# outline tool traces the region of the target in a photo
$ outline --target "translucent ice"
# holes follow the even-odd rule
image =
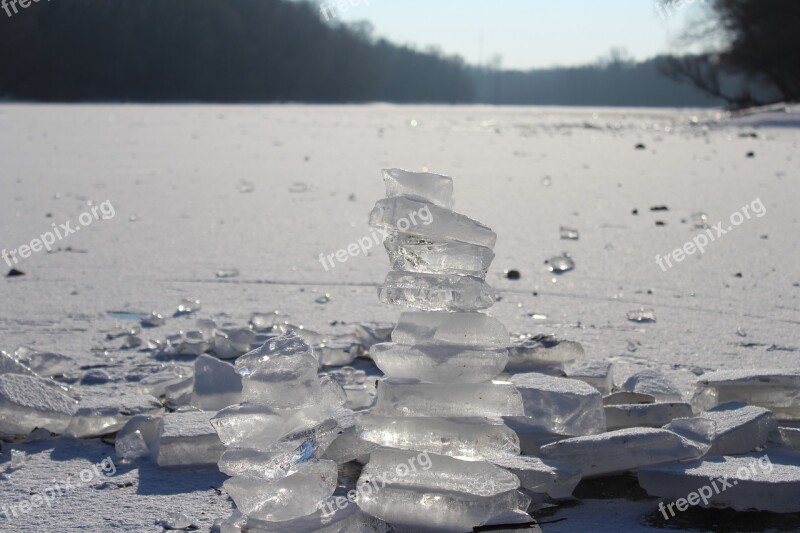
[[[223,446],[209,421],[213,413],[198,411],[167,413],[162,418],[157,444],[154,452],[158,466],[208,465],[217,463],[223,451]]]
[[[85,397],[81,400],[64,434],[78,438],[94,437],[115,432],[122,428],[129,419],[136,415],[152,415],[162,413],[163,405],[153,396],[141,394],[124,394],[117,392],[112,395],[103,394]]]
[[[484,278],[495,256],[491,248],[454,240],[419,235],[412,233],[397,232],[389,235],[384,241],[384,246],[389,257],[391,268],[395,270],[428,273],[454,273]]]
[[[657,401],[672,402],[681,401],[681,392],[675,384],[658,370],[649,369],[638,372],[632,375],[626,380],[622,386],[623,391],[642,393],[652,395]]]
[[[661,427],[677,418],[691,417],[693,413],[691,405],[683,402],[666,402],[662,403],[642,404],[618,404],[605,407],[605,412],[608,430],[613,430],[637,427]]]
[[[340,464],[368,457],[370,453],[379,446],[372,442],[363,440],[359,437],[355,427],[345,429],[332,443],[325,452],[322,458],[332,460]]]
[[[9,467],[12,471],[14,470],[18,470],[24,467],[27,461],[27,453],[21,450],[12,449],[10,453],[11,458]]]
[[[626,316],[629,321],[641,323],[651,323],[656,322],[656,317],[654,309],[636,309],[628,312]]]
[[[361,509],[405,531],[424,532],[464,532],[486,523],[496,516],[505,514],[512,510],[526,510],[530,502],[529,498],[516,490],[510,491],[491,497],[478,496],[457,492],[407,488],[402,486],[387,486],[382,488],[370,491],[365,487],[358,492],[358,504]]]
[[[734,371],[719,371],[706,374],[697,382],[693,403],[700,409],[709,409],[721,404],[733,401],[759,406],[772,411],[779,420],[800,420],[800,395],[796,394],[800,386],[800,370],[736,370]]]
[[[383,303],[407,306],[429,311],[473,311],[487,308],[493,305],[495,298],[494,290],[480,278],[465,276],[424,274],[392,271],[388,274],[384,284],[379,289],[379,298]]]
[[[369,216],[369,222],[371,226],[394,232],[411,232],[418,236],[458,241],[493,249],[496,242],[497,235],[489,228],[477,221],[465,216],[429,203],[414,200],[407,197],[396,197],[379,200]]]
[[[488,497],[519,488],[520,480],[513,474],[490,463],[481,461],[464,461],[440,455],[391,449],[378,449],[371,454],[370,461],[363,469],[358,484],[362,489],[366,483],[379,490],[385,485],[400,485],[419,489],[434,488],[438,490],[464,493]]]
[[[697,416],[712,420],[716,425],[716,431],[712,443],[711,449],[707,452],[706,456],[744,454],[752,451],[766,443],[769,433],[776,429],[777,423],[773,414],[765,408],[750,406],[737,402],[730,402],[701,413]]]
[[[124,461],[128,462],[143,458],[149,457],[150,450],[140,430],[136,430],[121,436],[118,435],[115,441],[115,452],[117,456]]]
[[[401,196],[405,196],[428,202],[446,209],[453,209],[453,181],[450,177],[429,173],[423,173],[411,172],[399,169],[383,169],[383,176],[386,187],[386,196],[390,198]]]
[[[241,512],[257,520],[280,521],[290,520],[314,513],[318,508],[320,503],[331,496],[336,486],[338,473],[336,462],[324,460],[314,460],[296,465],[289,474],[284,477],[272,480],[239,476],[227,480],[224,484],[225,489],[234,501]]]
[[[351,336],[344,336],[339,338],[335,338],[331,340],[315,346],[314,350],[319,358],[319,364],[326,366],[343,366],[351,364],[357,358],[360,349],[360,345],[355,337]]]
[[[175,512],[169,512],[164,517],[159,520],[159,524],[166,530],[186,530],[192,526],[192,520],[183,513]]]
[[[397,325],[392,333],[392,339],[395,343],[410,345],[435,345],[448,344],[481,348],[504,348],[508,346],[509,340],[508,331],[502,323],[493,317],[480,313],[418,312],[405,312],[401,314]]]
[[[477,418],[387,417],[368,415],[359,418],[356,427],[362,439],[384,446],[408,450],[416,450],[474,460],[486,459],[497,455],[511,454],[516,455],[520,454],[519,440],[515,433],[498,419]]]
[[[565,254],[565,255],[553,257],[544,262],[548,265],[549,271],[555,274],[563,274],[572,270],[575,268],[575,264],[572,258]]]
[[[500,374],[508,361],[508,351],[504,349],[500,350],[476,350],[459,347],[433,346],[409,346],[391,343],[384,343],[373,346],[369,353],[377,366],[388,376],[395,378],[408,378],[433,383],[478,383],[490,380]]]
[[[441,417],[488,417],[523,416],[523,399],[517,389],[509,384],[488,382],[477,384],[424,384],[387,379],[379,382],[377,399],[371,413],[377,415],[390,417],[397,416],[420,417],[424,416]]]
[[[613,380],[612,363],[604,361],[590,361],[573,366],[568,372],[570,378],[582,381],[590,385],[605,395],[609,394],[613,387]]]
[[[242,378],[236,371],[233,365],[207,355],[202,355],[195,360],[194,381],[191,404],[201,410],[217,411],[231,405],[237,404],[242,401]]]
[[[56,353],[39,351],[25,347],[19,347],[15,352],[16,359],[21,363],[27,366],[39,376],[48,377],[52,377],[67,374],[72,368],[74,361],[71,357]]]
[[[656,466],[640,469],[638,473],[639,483],[650,495],[674,500],[678,511],[684,510],[691,505],[706,507],[728,507],[740,511],[756,510],[777,513],[800,513],[800,461],[796,455],[771,450],[768,455],[763,453],[745,455],[714,457],[683,463]],[[668,505],[662,512],[675,514],[674,510]]]
[[[246,449],[228,449],[222,455],[218,464],[220,471],[230,476],[243,476],[270,480],[286,477],[299,464],[314,459],[318,451],[312,446],[307,452],[305,446],[290,442],[276,444],[269,452]]]
[[[559,465],[548,463],[536,457],[516,456],[507,456],[499,458],[494,458],[492,462],[514,474],[520,481],[521,487],[534,493],[545,493],[552,498],[556,499],[569,498],[581,479],[578,472]]]
[[[567,439],[542,447],[541,451],[543,458],[559,462],[580,472],[583,477],[597,476],[613,473],[619,473],[651,465],[697,458],[703,455],[704,449],[693,442],[665,429],[633,428],[594,435]]]
[[[18,374],[2,374],[0,379],[0,434],[9,436],[18,435],[26,435],[38,427],[44,427],[54,433],[63,433],[69,424],[77,406],[77,402],[52,386],[50,381],[37,377]]]
[[[581,344],[573,341],[562,340],[550,335],[537,335],[512,346],[509,351],[509,361],[506,371],[510,373],[518,373],[538,371],[543,368],[562,368],[564,364],[582,360],[585,352]]]
[[[582,381],[555,377],[534,373],[526,373],[513,375],[511,382],[520,392],[524,405],[525,417],[529,419],[531,425],[535,425],[553,433],[564,435],[591,435],[605,431],[606,427],[601,394],[594,388]]]
[[[4,351],[0,351],[0,374],[20,374],[24,375],[35,376],[35,372],[26,365],[19,361],[13,356]]]

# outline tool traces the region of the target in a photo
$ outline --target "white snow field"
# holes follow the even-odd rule
[[[140,415],[142,439],[125,441],[135,447],[158,431],[141,381],[165,364],[193,365],[194,356],[168,357],[144,350],[147,342],[192,329],[199,318],[244,328],[254,312],[268,313],[326,335],[345,334],[356,322],[395,323],[405,308],[383,305],[376,294],[389,266],[383,246],[372,241],[368,254],[334,254],[374,235],[366,217],[385,192],[380,169],[394,167],[451,175],[455,181],[455,210],[484,223],[497,233],[496,256],[486,278],[502,298],[489,311],[514,334],[550,334],[582,344],[586,361],[611,361],[616,389],[639,371],[658,370],[667,380],[646,383],[634,391],[658,397],[659,386],[676,386],[683,401],[691,401],[702,374],[720,370],[783,376],[800,369],[800,108],[774,108],[737,118],[712,110],[681,110],[462,106],[140,105],[49,105],[0,104],[0,251],[14,251],[68,221],[75,232],[13,264],[24,275],[0,279],[0,349],[12,355],[20,346],[69,356],[72,360],[22,350],[17,353],[43,378],[52,378],[102,415],[102,428],[81,419],[80,437],[51,437],[41,430],[26,439],[5,439],[0,458],[0,531],[163,531],[163,519],[181,525],[180,512],[202,532],[233,511],[217,466],[161,467],[146,459],[125,463],[115,455],[114,437],[91,438],[115,430],[131,416]],[[736,530],[736,511],[706,520],[694,510],[665,522],[654,498],[637,488],[635,495],[591,482],[576,491],[578,498],[535,515],[546,532],[589,531]],[[39,416],[62,428],[73,407],[65,399],[25,402],[0,397],[0,427],[20,428]],[[800,521],[763,513],[737,526],[748,531],[800,531]],[[115,327],[132,328],[153,311],[163,314],[166,324],[140,332],[144,345],[126,348]],[[800,409],[787,377],[781,388],[779,425],[797,427]],[[152,395],[191,395],[182,366],[169,381],[147,382]],[[173,424],[179,457],[198,438],[214,440],[209,429]],[[567,252],[575,270],[554,275],[545,262]],[[70,478],[75,488],[46,500],[32,499]],[[172,317],[184,298],[202,301],[198,312]],[[506,279],[505,269],[519,271],[520,279]],[[93,206],[101,216],[84,225]],[[677,261],[672,252],[681,247],[686,257]],[[55,394],[52,382],[36,385]],[[3,275],[12,267],[0,258]],[[235,384],[223,394],[237,394]]]

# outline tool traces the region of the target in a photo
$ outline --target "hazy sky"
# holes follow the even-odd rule
[[[412,43],[421,47],[437,44],[444,52],[459,54],[471,63],[478,63],[481,57],[485,60],[496,53],[502,55],[504,68],[526,68],[589,63],[606,54],[613,47],[625,48],[634,59],[645,59],[668,50],[670,38],[677,34],[702,0],[682,0],[686,4],[672,10],[672,15],[663,20],[656,10],[655,0],[324,0],[328,6],[349,5],[348,9],[335,11],[345,21],[367,20],[373,24],[375,34],[401,44]]]

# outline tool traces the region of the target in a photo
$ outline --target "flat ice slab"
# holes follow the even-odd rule
[[[698,380],[693,401],[699,409],[709,409],[724,403],[735,401],[770,409],[779,420],[800,420],[800,395],[796,394],[800,386],[800,370],[736,370],[712,372],[704,375]]]
[[[393,342],[408,345],[454,345],[476,349],[483,348],[503,349],[507,347],[509,340],[509,333],[503,324],[495,318],[482,313],[414,312],[403,312],[400,317],[397,325],[394,329],[391,336]]]
[[[492,462],[517,476],[520,481],[521,487],[532,492],[546,494],[552,498],[557,499],[570,498],[581,477],[578,472],[564,466],[546,462],[536,457],[518,456],[507,456],[500,458],[494,458]]]
[[[27,435],[36,427],[45,428],[54,433],[63,433],[69,424],[77,408],[77,401],[67,396],[49,381],[39,377],[16,374],[2,374],[0,380],[0,434],[11,436],[16,435]]]
[[[438,384],[410,383],[398,380],[387,379],[379,382],[377,398],[372,414],[381,416],[438,417],[485,417],[524,416],[523,400],[517,388],[507,383],[488,382],[477,384]]]
[[[428,202],[446,209],[452,209],[454,204],[453,194],[454,190],[452,177],[424,172],[413,172],[394,168],[383,170],[383,177],[386,187],[386,196],[390,198],[404,196]]]
[[[605,413],[608,430],[612,430],[639,427],[662,427],[677,418],[687,418],[693,416],[692,406],[688,403],[682,402],[665,402],[663,403],[639,404],[621,404],[605,406]]]
[[[626,380],[622,386],[623,391],[648,394],[656,398],[657,401],[668,402],[674,402],[681,401],[682,398],[680,389],[668,378],[659,371],[652,369],[644,370],[632,375]]]
[[[118,431],[133,417],[139,415],[157,415],[163,411],[163,406],[157,399],[150,395],[117,393],[112,395],[98,395],[85,398],[80,401],[78,408],[64,434],[80,438],[94,437]]]
[[[387,276],[385,282],[379,289],[379,298],[382,303],[405,306],[427,311],[450,311],[467,312],[490,308],[495,303],[495,291],[482,278],[452,274],[424,274],[411,272],[391,271]]]
[[[613,367],[612,363],[605,361],[589,361],[573,366],[567,373],[569,378],[583,381],[595,388],[604,395],[608,395],[611,391],[613,387]]]
[[[769,410],[759,407],[746,405],[738,402],[731,402],[716,407],[708,411],[699,414],[698,417],[712,420],[715,424],[715,433],[712,439],[712,445],[706,456],[745,454],[766,443],[770,433],[778,427],[774,416]]]
[[[167,413],[162,418],[157,447],[154,451],[157,464],[163,466],[211,465],[218,462],[224,449],[222,443],[210,423],[210,419],[215,413],[199,411]]]
[[[524,408],[524,415],[531,424],[550,432],[565,435],[591,435],[605,431],[606,426],[601,393],[583,381],[555,377],[536,373],[526,373],[513,375],[511,382],[519,391],[522,397]]]
[[[704,448],[693,442],[665,429],[635,428],[609,432],[598,435],[572,438],[544,446],[541,450],[542,457],[561,463],[580,472],[583,477],[599,476],[604,474],[619,473],[651,465],[698,458],[703,454]]]
[[[800,455],[770,450],[769,454],[757,453],[745,455],[716,457],[676,464],[654,466],[640,469],[638,475],[640,484],[650,495],[677,500],[675,508],[679,511],[690,505],[698,505],[704,507],[729,507],[740,511],[753,510],[781,513],[800,513]]]
[[[371,347],[370,354],[376,365],[389,377],[404,379],[415,379],[423,382],[438,383],[460,383],[465,384],[486,382],[501,374],[508,360],[508,351],[504,349],[498,350],[484,350],[450,346],[413,346],[391,343],[380,343]]]

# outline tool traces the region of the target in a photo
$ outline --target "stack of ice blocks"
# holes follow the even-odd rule
[[[363,510],[403,531],[468,531],[487,523],[531,521],[526,512],[530,499],[517,490],[521,483],[514,474],[493,464],[491,460],[520,454],[519,437],[501,421],[503,416],[523,416],[522,397],[512,384],[491,381],[503,371],[508,359],[509,333],[499,321],[478,311],[491,307],[495,295],[484,279],[493,257],[496,235],[491,229],[453,210],[453,179],[439,175],[385,170],[387,198],[379,201],[370,216],[370,225],[389,232],[385,245],[393,268],[378,294],[383,302],[418,309],[402,314],[391,341],[373,346],[371,356],[386,376],[380,383],[375,408],[356,422],[360,438],[382,446],[373,452],[358,481],[358,503]]]
[[[292,331],[284,336],[267,341],[262,347],[240,357],[236,362],[237,371],[242,375],[244,403],[223,409],[212,419],[212,423],[226,449],[219,460],[220,470],[233,477],[225,482],[224,487],[236,504],[238,510],[228,522],[226,531],[237,531],[242,528],[252,531],[299,531],[331,521],[320,512],[321,504],[330,498],[337,485],[338,468],[336,462],[320,458],[330,444],[348,424],[352,427],[352,412],[342,409],[347,397],[333,378],[318,379],[318,359],[310,346]]]

